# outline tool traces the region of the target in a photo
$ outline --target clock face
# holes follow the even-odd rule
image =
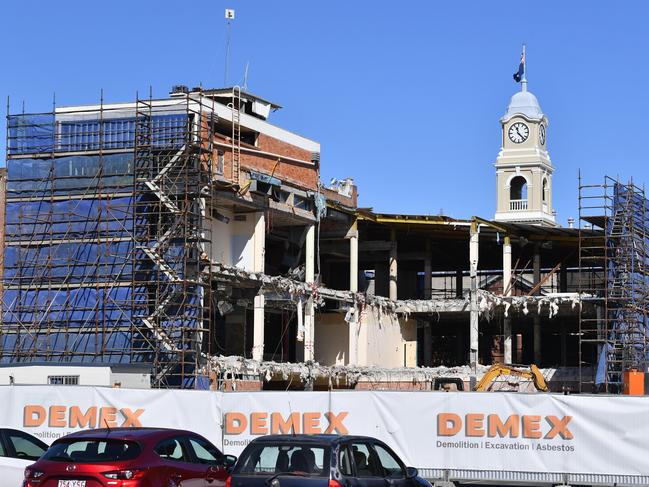
[[[539,141],[541,145],[545,145],[546,139],[546,129],[544,125],[542,123],[539,127]]]
[[[508,135],[511,141],[518,144],[526,141],[529,135],[529,129],[526,124],[520,122],[515,123],[509,128]]]

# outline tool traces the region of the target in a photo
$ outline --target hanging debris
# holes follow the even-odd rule
[[[446,299],[441,298],[426,300],[392,300],[383,296],[330,289],[281,276],[271,276],[258,272],[252,272],[219,263],[213,263],[212,270],[217,279],[233,280],[239,283],[246,282],[258,286],[262,294],[283,300],[295,306],[312,296],[317,307],[321,307],[325,300],[343,302],[361,309],[368,306],[375,307],[383,314],[388,313],[405,316],[416,313],[431,314],[469,311],[469,297]],[[560,305],[570,305],[571,309],[581,305],[583,296],[576,293],[557,293],[538,296],[501,296],[485,290],[478,290],[479,306],[480,315],[490,319],[501,309],[507,317],[511,308],[528,315],[533,309],[539,314],[547,313],[548,318],[552,318],[558,314]]]

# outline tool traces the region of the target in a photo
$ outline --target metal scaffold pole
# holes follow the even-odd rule
[[[7,115],[8,186],[4,276],[2,280],[2,331],[0,335],[0,363],[52,362],[57,363],[130,364],[150,367],[154,387],[193,387],[201,371],[202,352],[209,352],[212,304],[209,265],[211,235],[206,220],[211,204],[213,111],[200,95],[186,95],[184,101],[137,98],[128,108],[104,105],[103,92],[98,106],[43,113]]]
[[[581,388],[583,392],[599,391],[611,393],[621,393],[624,386],[624,373],[632,370],[645,371],[649,349],[647,341],[647,320],[649,316],[649,236],[647,214],[647,201],[644,190],[631,182],[623,183],[607,176],[602,184],[592,185],[584,184],[580,176],[579,183],[579,226],[580,290],[594,306],[594,311],[581,309],[580,314],[580,339],[579,344]]]

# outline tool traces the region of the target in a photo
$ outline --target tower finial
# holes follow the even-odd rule
[[[527,87],[526,68],[526,45],[527,44],[523,43],[522,58],[523,72],[521,82],[521,89],[524,93],[525,92],[527,91]]]

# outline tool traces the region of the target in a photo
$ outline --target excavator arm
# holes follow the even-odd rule
[[[537,366],[533,364],[530,365],[529,370],[506,364],[493,364],[490,368],[484,375],[475,388],[476,391],[487,391],[493,382],[499,377],[503,375],[510,375],[524,378],[530,380],[534,383],[536,389],[543,392],[547,392],[549,389],[547,384],[543,375]]]

